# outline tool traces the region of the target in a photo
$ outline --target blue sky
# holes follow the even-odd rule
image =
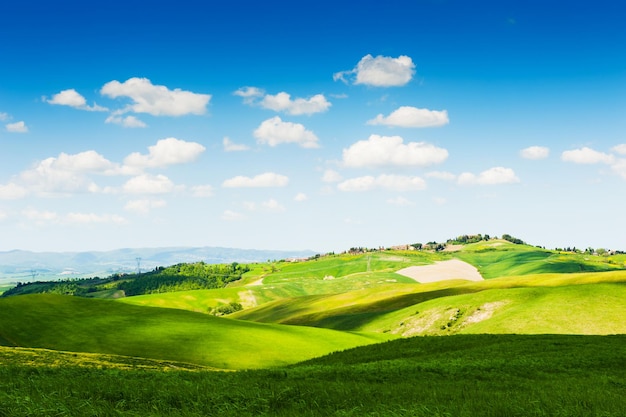
[[[426,0],[375,2],[286,1],[174,2],[51,2],[26,1],[3,4],[0,33],[0,250],[25,249],[40,251],[93,250],[152,246],[219,246],[266,249],[311,249],[320,252],[442,240],[462,234],[510,234],[545,247],[578,246],[626,250],[626,217],[622,213],[626,197],[626,36],[623,7],[617,1],[480,1]]]

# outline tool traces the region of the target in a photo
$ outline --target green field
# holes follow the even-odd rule
[[[0,299],[0,345],[43,348],[67,351],[113,354],[186,362],[223,369],[242,369],[268,367],[293,363],[334,351],[389,339],[383,335],[347,333],[324,329],[256,323],[215,317],[208,315],[173,309],[149,308],[122,304],[113,301],[54,295],[27,295]]]
[[[226,373],[194,369],[181,371],[180,364],[142,361],[131,358],[106,356],[95,367],[87,363],[100,360],[96,357],[46,351],[0,348],[0,415],[13,416],[264,416],[388,416],[421,417],[444,416],[467,417],[590,416],[623,417],[626,410],[624,395],[626,388],[626,336],[578,336],[556,335],[521,336],[507,335],[458,335],[453,337],[431,337],[402,339],[353,349],[287,367]],[[137,361],[132,370],[127,367]]]

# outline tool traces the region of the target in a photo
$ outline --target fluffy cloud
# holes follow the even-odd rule
[[[501,167],[495,167],[484,171],[477,175],[468,172],[460,174],[458,177],[458,183],[461,185],[472,185],[476,184],[481,185],[493,185],[515,183],[521,182],[512,169]]]
[[[292,101],[289,93],[281,92],[275,95],[266,95],[260,103],[261,107],[280,112],[284,112],[291,115],[299,115],[306,114],[308,115],[325,111],[329,109],[331,105],[322,94],[318,94],[308,99],[298,98]]]
[[[47,222],[53,222],[58,221],[59,217],[57,213],[49,211],[41,211],[31,208],[27,208],[20,213],[28,220],[39,224]]]
[[[380,56],[374,57],[370,53],[361,59],[354,69],[347,71],[338,72],[333,75],[333,80],[340,80],[347,82],[352,78],[354,84],[363,84],[371,86],[379,87],[402,86],[407,84],[412,78],[415,72],[415,66],[411,58],[407,56],[400,56],[396,58]]]
[[[223,145],[224,151],[228,152],[245,151],[251,149],[247,146],[242,144],[236,144],[228,137],[224,137],[223,140]]]
[[[200,94],[178,89],[170,90],[166,86],[158,85],[153,85],[149,79],[136,77],[129,79],[122,83],[116,80],[107,83],[101,88],[100,93],[111,98],[128,97],[134,102],[121,112],[131,111],[137,113],[146,113],[155,116],[178,116],[190,114],[204,114],[207,106],[212,96],[208,94]]]
[[[544,159],[549,156],[549,148],[540,146],[531,146],[520,151],[520,156],[525,159],[535,160]]]
[[[382,125],[402,127],[412,128],[433,127],[443,126],[449,123],[448,115],[446,110],[441,111],[437,111],[426,109],[422,109],[409,106],[401,106],[386,117],[381,114],[377,115],[376,118],[369,120],[366,124],[373,125]]]
[[[241,220],[245,218],[245,216],[239,213],[235,212],[231,210],[225,210],[222,215],[221,217],[223,220],[230,221],[234,221]]]
[[[90,150],[76,154],[61,153],[58,157],[51,157],[39,162],[31,169],[22,172],[18,178],[29,188],[44,194],[87,192],[93,193],[99,191],[98,186],[85,175],[92,173],[105,175],[118,173],[119,167],[94,151]]]
[[[601,163],[610,164],[615,161],[615,157],[612,155],[600,152],[587,147],[562,152],[561,158],[563,161],[576,163],[581,164],[592,164]]]
[[[232,94],[242,97],[245,104],[252,105],[257,105],[263,108],[286,113],[292,115],[312,114],[326,111],[330,108],[331,104],[323,94],[317,94],[307,99],[301,98],[291,99],[291,95],[285,92],[279,92],[277,95],[265,94],[265,91],[256,87],[243,87]]]
[[[245,104],[253,104],[256,99],[263,96],[265,92],[261,89],[254,87],[247,86],[239,89],[232,94],[243,98]]]
[[[611,150],[616,153],[623,155],[626,155],[626,144],[620,144],[615,146],[611,149]]]
[[[302,202],[308,200],[308,196],[304,193],[299,193],[294,197],[294,201],[298,202]]]
[[[626,159],[618,159],[611,167],[611,168],[615,174],[619,175],[622,179],[626,180]]]
[[[258,143],[263,144],[267,144],[273,147],[285,143],[295,143],[304,148],[315,148],[319,147],[318,143],[318,139],[314,133],[308,130],[301,124],[287,122],[283,122],[280,117],[276,116],[273,118],[263,121],[259,127],[254,131],[254,135]]]
[[[0,112],[0,121],[6,121],[10,120],[10,115],[8,113],[4,112]]]
[[[98,106],[96,103],[92,106],[88,106],[85,98],[74,89],[67,89],[53,95],[51,99],[44,99],[47,103],[55,105],[60,105],[67,106],[82,110],[91,111],[108,111],[108,109],[104,107]]]
[[[338,184],[337,188],[342,191],[367,191],[375,189],[385,189],[399,191],[410,191],[421,190],[426,187],[426,183],[422,178],[414,176],[386,175],[381,175],[377,177],[366,176],[349,179]]]
[[[332,183],[341,181],[343,179],[341,175],[337,172],[331,169],[326,169],[323,174],[322,179],[323,182]]]
[[[143,128],[148,126],[145,123],[134,116],[130,115],[125,117],[122,117],[118,115],[110,115],[105,121],[105,123],[109,123],[116,124],[129,128]]]
[[[124,208],[125,210],[138,213],[143,214],[149,213],[152,209],[157,208],[165,207],[167,204],[165,200],[138,199],[140,200],[132,200],[127,202]]]
[[[7,131],[13,133],[27,133],[28,131],[28,127],[26,126],[24,121],[18,121],[20,122],[10,123],[5,125]]]
[[[223,182],[222,186],[228,188],[233,188],[250,187],[254,188],[261,187],[282,187],[287,185],[289,181],[288,177],[278,174],[270,172],[260,174],[254,177],[238,176],[234,177]]]
[[[125,158],[124,163],[128,167],[147,168],[162,167],[170,165],[186,163],[194,161],[206,148],[201,144],[194,142],[189,142],[173,138],[166,138],[158,141],[155,145],[149,146],[147,155],[141,154],[136,152],[131,154]]]
[[[402,137],[398,136],[386,137],[388,136],[371,135],[368,140],[364,140],[356,142],[347,149],[343,149],[343,164],[349,167],[384,166],[426,166],[440,163],[446,160],[448,156],[448,150],[429,144],[422,142],[410,142],[404,145]]]
[[[144,174],[129,179],[123,186],[123,191],[128,194],[162,194],[172,192],[175,188],[173,183],[165,175],[157,175],[155,176]]]
[[[28,190],[21,186],[14,183],[9,183],[5,185],[0,184],[0,200],[15,200],[23,198],[28,194]]]
[[[279,202],[274,199],[270,199],[261,203],[261,206],[264,210],[272,212],[281,212],[285,211],[285,207],[280,204]]]

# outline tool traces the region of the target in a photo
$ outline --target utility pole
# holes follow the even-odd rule
[[[137,257],[136,259],[137,267],[137,274],[140,274],[141,272],[141,257]]]

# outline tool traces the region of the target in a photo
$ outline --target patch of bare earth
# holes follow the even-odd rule
[[[238,293],[238,296],[243,308],[249,308],[256,307],[258,304],[256,298],[254,294],[251,290],[246,290],[248,291],[242,291]]]
[[[405,267],[395,273],[411,278],[420,283],[427,283],[453,279],[462,279],[472,281],[482,281],[483,278],[475,267],[467,263],[457,259],[436,262],[431,265]]]

